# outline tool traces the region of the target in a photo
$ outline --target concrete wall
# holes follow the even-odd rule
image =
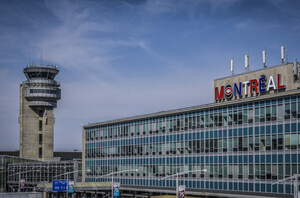
[[[20,193],[0,193],[0,198],[43,198],[43,193],[41,192],[24,192]]]
[[[53,135],[54,129],[54,112],[53,108],[43,108],[44,112],[42,117],[40,117],[38,109],[30,107],[28,102],[24,96],[24,91],[27,85],[22,84],[20,87],[20,115],[19,119],[20,129],[20,157],[29,159],[33,159],[47,161],[53,161],[53,143],[54,139]],[[39,121],[41,120],[43,124],[42,131],[39,130]],[[39,134],[42,134],[42,144],[39,144]],[[39,148],[42,148],[42,158],[39,158]]]

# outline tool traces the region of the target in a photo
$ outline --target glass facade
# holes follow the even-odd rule
[[[86,175],[86,182],[103,181],[110,181],[110,177],[106,178],[99,178],[99,176],[114,172],[139,168],[139,172],[132,172],[122,173],[115,176],[115,181],[121,182],[122,185],[129,185],[151,187],[175,187],[175,178],[170,178],[166,180],[158,180],[163,177],[181,172],[188,171],[207,169],[207,173],[199,172],[191,173],[181,176],[179,180],[180,184],[191,190],[213,190],[217,192],[232,191],[239,191],[253,193],[267,193],[292,194],[294,190],[292,183],[288,181],[284,183],[272,185],[276,181],[300,173],[300,95],[295,96],[281,97],[251,102],[247,102],[231,105],[225,103],[203,107],[187,109],[153,117],[149,115],[142,116],[138,119],[119,121],[85,126],[85,166],[92,171]]]
[[[36,160],[31,160],[17,157],[4,155],[0,155],[0,193],[9,191],[9,188],[7,183],[8,169],[8,165],[11,163],[17,163],[24,162],[22,163],[29,162],[33,162]]]
[[[19,186],[19,179],[24,179],[26,186],[26,191],[30,191],[40,183],[43,182],[47,182],[51,183],[53,179],[54,180],[58,180],[67,179],[77,182],[81,182],[81,173],[82,165],[81,161],[68,161],[46,162],[40,162],[42,161],[37,162],[9,163],[7,166],[6,176],[7,180],[7,184],[9,187],[8,191],[18,190]],[[70,172],[67,177],[67,173]]]

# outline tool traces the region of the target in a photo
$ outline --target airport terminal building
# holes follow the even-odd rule
[[[186,185],[186,194],[235,197],[264,196],[292,197],[294,191],[293,182],[287,180],[279,184],[271,185],[277,181],[300,173],[300,77],[299,73],[300,63],[284,63],[280,65],[214,80],[214,103],[167,111],[120,119],[90,124],[83,126],[83,170],[88,169],[92,171],[83,175],[86,182],[105,181],[110,181],[112,177],[100,177],[107,174],[120,171],[138,169],[138,172],[126,172],[115,175],[114,182],[121,182],[121,189],[129,189],[139,192],[150,192],[175,193],[176,178],[172,177],[161,180],[161,178],[174,174],[188,171],[192,171],[179,177],[179,185]],[[207,172],[196,172],[203,169],[207,169]]]

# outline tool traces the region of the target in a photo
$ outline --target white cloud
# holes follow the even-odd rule
[[[262,31],[262,30],[280,28],[281,26],[280,24],[274,23],[270,23],[266,24],[256,20],[250,18],[246,18],[246,19],[241,20],[236,23],[235,27],[239,30],[258,30]]]

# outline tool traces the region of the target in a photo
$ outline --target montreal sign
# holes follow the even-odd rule
[[[240,82],[232,84],[228,84],[224,86],[219,87],[215,87],[215,100],[217,101],[221,101],[225,99],[230,101],[233,97],[239,96],[240,98],[244,96],[244,97],[253,96],[254,92],[257,94],[259,93],[262,94],[266,94],[270,92],[272,90],[274,91],[284,89],[286,88],[286,86],[282,84],[280,84],[281,74],[277,74],[277,79],[270,75],[268,79],[265,75],[261,75],[259,79],[253,79],[242,82]]]

